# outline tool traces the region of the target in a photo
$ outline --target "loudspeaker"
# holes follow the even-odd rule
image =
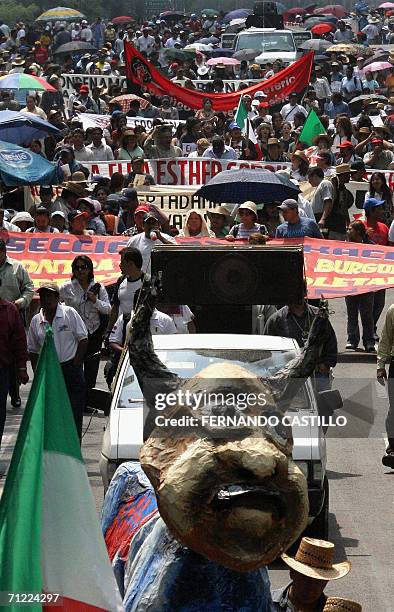
[[[284,29],[284,23],[282,15],[278,15],[274,13],[266,13],[263,15],[249,15],[246,20],[245,25],[247,29],[252,27],[259,28],[265,28]]]
[[[264,1],[257,1],[254,5],[254,12],[253,10],[254,15],[260,16],[264,16],[266,14],[278,14],[276,2]]]
[[[304,295],[303,284],[304,268],[303,251],[302,247],[232,245],[220,246],[178,246],[158,245],[152,250],[151,259],[152,280],[156,283],[159,301],[178,304],[234,304],[252,305],[301,303]]]

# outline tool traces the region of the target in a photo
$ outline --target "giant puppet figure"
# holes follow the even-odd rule
[[[269,582],[265,566],[276,558],[294,542],[306,527],[308,512],[307,481],[292,459],[292,433],[280,424],[276,429],[247,427],[234,431],[212,432],[207,427],[177,438],[155,426],[154,397],[156,393],[182,391],[265,394],[264,414],[283,415],[306,378],[312,374],[327,336],[328,324],[328,305],[323,301],[312,325],[307,343],[301,353],[274,376],[265,379],[236,364],[224,363],[210,365],[188,380],[182,380],[168,369],[155,354],[150,331],[150,319],[154,304],[152,293],[146,288],[134,316],[129,350],[131,362],[150,410],[144,426],[144,444],[140,453],[141,466],[131,462],[120,466],[108,490],[103,509],[103,529],[110,555],[124,599],[126,611],[176,612],[238,610],[245,612],[270,611]],[[183,405],[169,408],[166,416],[177,417],[188,412]],[[212,410],[226,415],[228,407],[215,405]],[[243,415],[256,415],[256,407],[248,406]]]

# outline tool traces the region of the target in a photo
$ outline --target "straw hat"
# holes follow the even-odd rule
[[[298,157],[308,163],[310,162],[310,161],[304,151],[297,150],[292,153],[291,158],[296,157]]]
[[[62,182],[61,187],[80,197],[85,197],[83,196],[88,195],[88,191],[84,188],[82,184],[71,181],[67,181],[63,183]]]
[[[320,540],[307,537],[303,537],[301,541],[300,545],[294,558],[289,556],[284,552],[281,556],[282,560],[291,568],[302,574],[315,579],[322,580],[335,580],[343,577],[351,570],[351,564],[347,561],[335,564],[333,563],[335,547],[333,543],[324,540]]]
[[[217,214],[222,215],[226,217],[230,217],[231,215],[229,211],[227,210],[225,206],[219,206],[215,208],[207,211],[207,213],[208,217],[213,214]]]
[[[349,164],[343,163],[345,164],[340,164],[336,166],[335,171],[336,169],[336,175],[345,174],[350,173],[351,169]]]
[[[358,603],[351,600],[338,597],[329,597],[326,601],[323,612],[362,612],[362,606]]]
[[[267,144],[268,146],[273,145],[280,145],[280,141],[276,138],[269,138],[267,142]]]
[[[12,66],[21,66],[25,64],[25,60],[20,56],[16,56],[14,60],[12,62]]]

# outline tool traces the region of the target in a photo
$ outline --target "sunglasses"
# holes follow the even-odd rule
[[[87,265],[78,265],[80,266],[76,265],[78,266],[74,266],[74,270],[76,271],[80,271],[87,270]]]

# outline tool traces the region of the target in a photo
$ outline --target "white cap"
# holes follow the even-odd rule
[[[261,98],[267,98],[267,95],[262,91],[261,90],[257,91],[254,95],[255,100],[256,99]]]
[[[51,219],[55,216],[59,216],[63,218],[65,220],[66,220],[66,216],[65,216],[64,212],[60,211],[54,211],[51,215]]]
[[[251,106],[259,107],[260,103],[259,100],[254,99],[251,104]]]

